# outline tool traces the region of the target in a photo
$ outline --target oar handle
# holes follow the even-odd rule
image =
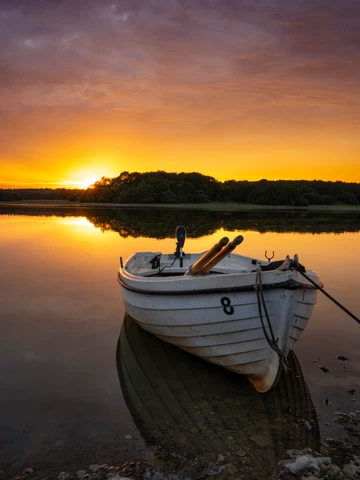
[[[212,257],[218,253],[227,245],[229,241],[229,237],[223,237],[222,239],[206,252],[205,252],[203,256],[199,259],[189,268],[185,274],[186,275],[195,275],[199,273],[206,262],[208,262]]]
[[[224,247],[222,248],[223,249],[212,258],[202,267],[201,271],[204,275],[205,274],[209,273],[212,268],[228,255],[240,244],[241,244],[243,240],[243,236],[239,235],[240,236],[235,237],[235,239]]]

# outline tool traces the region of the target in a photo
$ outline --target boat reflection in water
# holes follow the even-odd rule
[[[287,457],[286,451],[290,449],[302,449],[306,447],[318,450],[320,446],[320,437],[316,413],[298,361],[293,351],[288,355],[289,371],[283,374],[276,388],[270,392],[263,394],[256,392],[246,378],[204,361],[172,345],[162,341],[150,333],[140,328],[126,312],[119,339],[117,350],[117,367],[124,398],[138,428],[147,443],[158,445],[161,451],[172,452],[175,456],[190,459],[204,455],[214,461],[224,456],[223,464],[233,464],[239,472],[248,470],[250,475],[256,478],[264,478],[275,470],[278,461]]]

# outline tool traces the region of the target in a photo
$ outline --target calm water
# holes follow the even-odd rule
[[[212,212],[117,210],[87,210],[65,209],[36,211],[1,209],[0,221],[1,288],[0,293],[0,469],[9,475],[31,465],[58,472],[77,464],[78,470],[92,463],[115,463],[141,457],[151,459],[154,454],[144,441],[170,446],[182,454],[190,444],[214,453],[235,452],[246,467],[252,465],[252,458],[259,458],[258,447],[268,467],[290,447],[315,446],[329,436],[346,436],[343,427],[332,421],[337,411],[350,412],[360,409],[360,325],[320,293],[311,321],[296,347],[294,361],[299,362],[305,381],[299,375],[286,378],[277,393],[266,397],[255,394],[244,379],[207,364],[161,342],[137,328],[129,319],[123,325],[124,313],[116,278],[120,255],[124,258],[139,250],[172,252],[175,247],[174,231],[178,224],[186,225],[188,234],[184,252],[204,251],[226,234],[231,239],[241,233],[245,238],[237,252],[262,259],[274,251],[276,260],[298,253],[302,265],[318,272],[327,291],[356,315],[360,317],[360,219],[358,215],[328,215],[282,212],[221,214]],[[294,418],[309,421],[313,429],[304,436],[284,429]],[[335,358],[341,355],[349,357],[345,362]],[[319,366],[326,366],[331,372],[324,373]]]

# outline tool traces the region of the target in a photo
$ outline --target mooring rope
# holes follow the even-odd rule
[[[335,299],[329,294],[319,285],[314,281],[304,272],[300,269],[296,267],[292,267],[298,272],[312,284],[326,296],[357,322],[360,324],[360,319],[358,318],[351,312],[339,302]]]
[[[286,354],[278,345],[278,339],[275,338],[269,315],[267,309],[263,291],[263,287],[261,275],[261,266],[256,271],[256,281],[254,287],[256,292],[259,315],[265,338],[270,346],[278,355],[280,363],[285,370],[287,370],[288,364]],[[296,266],[291,267],[298,272],[313,285],[351,317],[358,323],[360,324],[360,319],[356,317],[356,316],[324,290],[322,287],[313,280],[301,269]],[[263,308],[270,334],[268,334],[263,317],[262,308]]]
[[[261,267],[258,267],[256,274],[256,282],[254,287],[256,292],[257,297],[258,309],[264,335],[268,343],[272,350],[276,352],[279,358],[280,363],[286,372],[288,365],[286,354],[278,345],[278,340],[280,340],[275,338],[269,315],[267,309],[263,291],[263,288],[261,274]],[[264,311],[270,333],[270,337],[267,331],[263,317],[262,310],[262,306]]]

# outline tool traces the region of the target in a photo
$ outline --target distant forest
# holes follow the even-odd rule
[[[90,188],[85,190],[61,189],[7,189],[0,190],[0,201],[23,200],[63,200],[85,202],[118,203],[122,204],[157,203],[162,204],[224,202],[231,202],[264,205],[280,205],[297,206],[342,204],[359,205],[360,199],[360,183],[332,182],[328,181],[284,180],[270,181],[265,179],[258,181],[242,181],[230,180],[221,182],[212,177],[203,175],[199,173],[169,173],[162,171],[141,173],[135,172],[130,173],[125,171],[115,178],[109,178],[103,177]]]
[[[21,188],[19,189],[0,189],[0,201],[10,201],[33,200],[66,200],[75,202],[79,201],[84,194],[86,190],[80,189],[71,189],[59,188],[55,189],[45,188],[40,189],[36,188]]]

